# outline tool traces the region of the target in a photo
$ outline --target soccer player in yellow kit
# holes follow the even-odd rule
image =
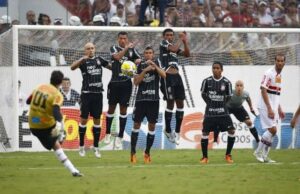
[[[50,80],[50,84],[43,84],[38,86],[27,100],[27,104],[30,104],[29,121],[30,130],[34,136],[36,136],[44,147],[49,150],[53,149],[59,161],[71,172],[74,177],[79,177],[83,176],[74,166],[65,154],[61,146],[62,141],[64,140],[65,134],[62,121],[62,116],[60,108],[63,102],[63,97],[58,89],[62,82],[64,76],[61,71],[53,71]]]

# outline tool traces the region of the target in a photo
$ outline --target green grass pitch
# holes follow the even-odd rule
[[[233,153],[234,164],[227,164],[224,160],[224,154],[225,150],[209,150],[209,164],[205,165],[198,163],[201,156],[201,150],[152,150],[152,163],[147,165],[143,164],[143,160],[142,151],[138,151],[137,155],[138,159],[138,164],[132,166],[129,162],[129,151],[102,151],[102,159],[95,159],[92,151],[87,152],[87,156],[83,158],[79,157],[78,152],[70,151],[66,153],[71,160],[76,166],[85,176],[80,178],[72,177],[70,173],[58,162],[53,152],[41,152],[27,153],[23,152],[7,153],[0,153],[0,194],[50,194],[56,193],[69,194],[93,194],[97,193],[106,194],[114,193],[118,194],[122,193],[135,194],[166,194],[217,193],[221,194],[260,193],[285,194],[300,193],[300,150],[271,150],[270,157],[278,162],[275,164],[263,164],[256,161],[252,154],[253,151],[248,149],[235,149]]]

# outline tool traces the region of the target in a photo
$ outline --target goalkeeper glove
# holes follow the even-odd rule
[[[66,138],[66,132],[67,131],[64,130],[60,131],[60,132],[58,136],[58,140],[61,145],[63,142]]]
[[[63,141],[66,137],[66,132],[65,132],[63,123],[57,121],[55,126],[53,130],[52,131],[52,136],[54,137],[58,137],[58,140],[61,144]]]

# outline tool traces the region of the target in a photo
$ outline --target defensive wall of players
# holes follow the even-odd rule
[[[161,99],[161,109],[158,123],[156,129],[156,136],[153,148],[158,149],[195,149],[200,148],[200,142],[203,116],[205,105],[200,94],[200,88],[202,80],[211,75],[211,66],[185,66],[191,91],[195,106],[192,108],[185,108],[185,117],[182,125],[181,140],[180,145],[176,146],[168,142],[163,135],[163,114],[165,103]],[[290,128],[289,124],[292,114],[296,109],[299,103],[300,95],[300,81],[299,79],[300,67],[295,65],[286,65],[283,71],[283,81],[281,101],[283,109],[286,113],[286,119],[279,123],[279,132],[275,140],[273,147],[280,148],[300,147],[300,133]],[[79,71],[75,72],[71,72],[69,67],[19,67],[19,78],[23,84],[22,89],[24,93],[29,95],[33,86],[42,83],[49,83],[49,72],[55,69],[59,69],[72,80],[72,87],[80,92],[81,83],[82,79]],[[259,88],[263,72],[271,66],[231,66],[225,64],[223,75],[230,79],[232,83],[240,79],[244,81],[245,85],[245,90],[249,91],[255,107],[258,97],[260,91]],[[68,134],[64,147],[68,149],[78,149],[78,135],[79,107],[64,107],[63,110],[65,121],[65,128]],[[18,144],[21,151],[39,151],[44,150],[39,143],[29,132],[27,120],[27,115],[22,115],[19,120],[19,131],[8,131],[9,136],[13,133],[18,133],[19,140]],[[234,123],[237,130],[237,134],[235,148],[252,148],[256,146],[247,127],[243,124],[234,119]],[[131,118],[132,108],[128,112],[129,115],[125,133],[123,149],[129,148],[130,144],[130,136],[133,123]],[[143,148],[145,143],[147,124],[143,124],[137,148]],[[88,128],[86,138],[88,146],[92,145],[92,136],[91,132],[92,122],[91,120],[87,123]],[[226,148],[227,133],[224,133],[220,135],[218,148]],[[104,86],[105,91],[111,75],[110,70],[104,70],[103,77]],[[263,134],[259,122],[259,117],[251,116],[258,130],[259,134]],[[100,141],[100,147],[107,150],[114,149],[113,143],[107,145]],[[105,113],[102,116],[102,126],[101,141],[104,136],[105,126]],[[28,76],[33,72],[37,72],[35,80]],[[104,97],[104,113],[107,109],[107,101]],[[115,122],[114,126],[119,126]],[[106,90],[103,95],[106,96]]]

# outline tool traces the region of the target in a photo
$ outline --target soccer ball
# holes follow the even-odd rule
[[[127,76],[132,77],[136,71],[137,68],[135,63],[131,61],[124,61],[121,66],[121,68],[122,74]]]

